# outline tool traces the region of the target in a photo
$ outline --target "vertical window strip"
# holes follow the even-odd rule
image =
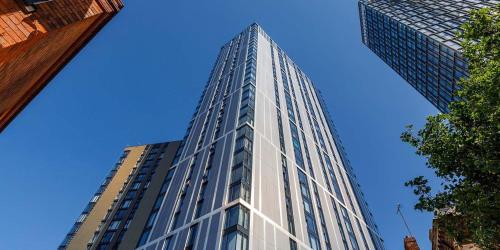
[[[321,224],[321,227],[326,247],[327,250],[331,250],[331,246],[329,238],[329,234],[326,225],[326,223],[321,203],[317,186],[315,182],[313,181],[312,183],[314,194],[316,200],[316,204],[318,211]],[[314,173],[307,146],[304,133],[302,131],[302,135],[305,147],[306,157],[308,161],[309,166],[311,175],[314,179],[315,178]]]
[[[345,178],[345,176],[342,172],[338,164],[334,164],[337,166],[337,170],[338,170],[340,176],[339,177],[341,180],[344,187],[346,191],[347,196],[350,206],[351,204],[352,210],[353,210],[355,214],[357,214],[356,212],[357,210],[355,206],[354,205],[352,198],[350,194],[350,190],[349,190],[344,178]]]
[[[328,171],[329,171],[330,177],[334,187],[335,193],[338,199],[344,203],[344,199],[341,191],[331,162],[329,156],[325,153],[324,152],[324,156]]]
[[[295,236],[295,227],[291,196],[290,188],[288,167],[287,160],[285,156],[286,150],[284,140],[284,134],[280,106],[281,106],[280,102],[278,86],[277,79],[275,60],[274,55],[274,48],[272,42],[270,43],[272,62],[272,66],[274,82],[274,87],[276,103],[277,109],[276,107],[279,134],[281,154],[281,162],[282,166],[283,182],[285,194],[285,206],[287,214],[287,222],[288,230],[291,234]],[[290,248],[292,250],[297,250],[297,244],[294,240],[290,238],[289,240]]]
[[[299,83],[299,89],[307,112],[306,113],[308,120],[308,122],[312,130],[313,138],[314,142],[316,145],[317,152],[322,171],[324,180],[330,193],[332,191],[330,183],[325,166],[323,162],[321,151],[317,145],[318,145],[316,134],[322,139],[321,133],[318,126],[313,126],[311,117],[310,112],[315,117],[315,112],[310,102],[309,94],[308,93],[306,88],[305,90],[305,85],[304,80],[302,76],[302,72],[294,65],[296,76]],[[305,92],[305,97],[304,95]],[[306,104],[307,101],[307,106]]]
[[[294,66],[297,79],[299,83],[299,87],[303,87],[299,88],[304,104],[305,107],[307,112],[306,113],[308,120],[308,122],[311,128],[314,142],[316,146],[316,149],[318,156],[321,168],[323,174],[323,178],[329,192],[333,192],[332,191],[330,183],[325,166],[323,162],[321,151],[318,146],[317,138],[315,133],[319,133],[319,137],[321,134],[317,127],[312,125],[311,116],[308,109],[308,106],[313,115],[315,116],[315,114],[314,110],[310,104],[310,100],[308,95],[307,90],[303,91],[304,85],[304,81],[301,73],[296,66]],[[306,98],[304,98],[304,91],[306,95]],[[310,105],[305,105],[306,101]],[[306,155],[308,155],[308,150],[306,150]],[[305,141],[305,138],[302,139]],[[313,172],[312,169],[311,172]],[[299,77],[300,74],[300,79]],[[309,156],[307,157],[310,158]]]
[[[202,130],[198,139],[198,140],[195,152],[196,152],[201,149],[201,148],[203,144],[204,140],[207,130],[208,126],[210,122],[213,111],[213,109],[214,108],[210,107],[206,116],[205,119],[204,123],[202,127]]]
[[[191,178],[195,167],[198,155],[198,153],[194,153],[196,154],[191,158],[184,180],[184,183],[176,202],[175,208],[174,210],[175,212],[170,222],[169,231],[175,230],[179,226],[179,218],[187,191],[190,186],[191,182]]]
[[[196,151],[200,150],[204,142],[204,140],[207,130],[209,124],[212,118],[213,111],[213,107],[218,99],[219,96],[221,92],[221,85],[223,84],[224,80],[220,78],[219,79],[215,87],[215,89],[210,102],[209,107],[208,113],[204,122],[200,136],[197,145]],[[229,78],[233,77],[232,76],[232,72],[238,57],[241,40],[241,36],[240,36],[237,41],[233,52],[233,57],[229,66]],[[221,112],[219,109],[219,113],[217,119],[219,119],[220,113]],[[226,64],[225,67],[223,68],[226,68]]]
[[[330,182],[328,180],[328,174],[326,173],[326,169],[324,164],[322,162],[323,153],[327,153],[328,152],[326,148],[326,146],[324,142],[324,138],[322,138],[323,143],[318,143],[318,140],[316,138],[316,128],[320,129],[319,128],[319,124],[317,123],[317,119],[320,119],[320,122],[324,125],[323,117],[317,118],[316,117],[316,112],[310,99],[309,92],[308,88],[311,88],[313,93],[317,94],[316,91],[312,85],[312,82],[304,75],[303,77],[302,74],[303,74],[292,61],[291,63],[296,69],[295,73],[297,77],[297,80],[299,84],[299,90],[301,90],[301,94],[304,101],[308,101],[307,102],[305,107],[307,112],[306,113],[308,118],[309,124],[313,130],[313,136],[314,142],[317,146],[316,147],[319,158],[322,166],[323,176],[325,178],[325,182],[330,193],[332,193],[332,190],[330,186]],[[328,133],[324,132],[327,137],[327,141],[333,154],[332,156],[335,160],[335,163],[337,160],[335,154],[335,152],[332,146],[332,143],[328,136],[329,136]],[[285,89],[285,99],[287,99],[289,99],[287,104],[288,104],[287,108],[290,106],[294,107],[292,106],[294,105],[289,105],[292,103],[291,100],[290,96],[287,97],[287,94],[294,91],[293,89],[289,90]],[[271,42],[271,50],[273,50],[273,41],[264,33],[263,32],[264,37]],[[369,225],[373,225],[375,229],[377,227],[376,226],[371,218],[372,217],[368,217],[368,222],[372,223]],[[328,111],[323,111],[318,108],[316,101],[318,100],[314,99],[314,104],[320,113],[322,112],[326,112]],[[285,80],[283,84],[285,88],[288,87],[289,86],[289,82]],[[352,185],[349,173],[346,173],[350,184]],[[302,90],[307,91],[306,95],[308,96],[304,99],[304,93],[302,93]],[[317,124],[316,126],[312,126],[312,121],[314,119]],[[281,69],[282,77],[283,79],[283,74],[285,73],[283,69]],[[311,119],[310,115],[314,113],[314,118],[312,119]],[[276,73],[274,67],[273,70],[273,75],[277,74]],[[279,100],[279,96],[277,95],[274,97],[278,100]],[[280,62],[280,66],[284,66],[281,60]],[[321,145],[323,149],[324,150],[319,149],[319,145]],[[275,87],[275,93],[278,93],[276,86]],[[342,180],[345,186],[346,185],[345,181],[343,178]],[[277,105],[277,109],[279,109],[280,108],[278,102]],[[370,230],[371,235],[372,231],[370,227],[367,228]],[[380,241],[380,238],[376,237],[376,240]],[[355,192],[356,198],[359,195]],[[298,74],[300,74],[300,80],[297,75]],[[290,109],[288,109],[289,113],[289,118],[290,116]],[[295,113],[292,113],[293,117],[295,117]],[[329,125],[330,125],[330,121],[327,120],[328,124]],[[366,207],[366,202],[364,202],[364,207]],[[341,147],[340,149],[339,147],[339,152],[342,151]],[[274,53],[272,53],[271,56],[274,57]],[[337,142],[334,140],[334,141],[337,147]],[[291,72],[289,68],[287,72]],[[342,158],[342,154],[339,154],[341,158]],[[279,112],[278,114],[276,115],[281,116]],[[352,188],[354,189],[358,187],[357,186]],[[305,76],[307,79],[303,80]],[[336,138],[337,138],[334,134],[334,139]],[[277,49],[281,51],[278,46],[278,48]],[[281,54],[278,53],[279,57]],[[275,80],[277,80],[276,78],[275,76]],[[347,195],[349,196],[349,192]],[[357,188],[355,191],[358,190]],[[321,102],[320,105],[322,105]],[[281,59],[283,58],[278,58]],[[273,62],[274,64],[274,59]],[[296,106],[296,101],[295,104]],[[333,197],[332,200],[333,202]]]
[[[337,207],[336,203],[334,199],[335,198],[330,197],[331,202],[334,212],[337,223],[337,227],[339,228],[342,240],[343,245],[345,249],[349,250],[350,249],[347,241],[345,233]]]
[[[194,245],[196,241],[197,237],[198,229],[198,223],[193,225],[189,228],[189,230],[188,237],[186,242],[186,246],[185,246],[184,250],[190,250],[194,249]]]
[[[284,64],[283,53],[278,47],[278,56],[280,67],[282,80],[284,89],[285,97],[285,101],[289,118],[294,122],[295,122],[295,114],[293,108],[292,99],[289,92],[290,91],[289,84],[285,67]]]
[[[313,179],[316,179],[315,174],[313,168],[312,162],[310,157],[309,150],[308,148],[306,139],[305,134],[303,131],[301,131],[302,139],[304,143],[304,148],[306,156],[307,164],[308,162],[309,172],[310,174]]]
[[[222,126],[223,117],[225,112],[225,110],[227,103],[228,98],[226,97],[225,96],[221,104],[218,114],[217,113],[216,123],[212,139],[212,141],[214,141],[218,139],[220,135],[220,131]]]
[[[207,161],[203,174],[203,175],[200,181],[200,188],[198,193],[198,197],[196,202],[195,209],[193,215],[193,219],[196,219],[201,216],[202,211],[203,207],[206,190],[208,183],[208,179],[213,162],[216,146],[215,142],[210,146]]]
[[[313,189],[317,207],[321,224],[321,228],[322,230],[326,248],[327,250],[331,250],[331,244],[329,238],[329,234],[326,225],[326,223],[321,203],[317,186],[315,182],[312,182]],[[310,157],[308,147],[307,147],[305,135],[303,131],[302,132],[302,137],[303,139],[306,156],[312,178],[315,179],[313,168]]]
[[[304,163],[303,158],[301,147],[300,138],[299,140],[298,130],[295,124],[290,121],[289,123],[292,137],[292,141],[295,158],[296,163],[301,169],[305,171]]]
[[[355,218],[356,222],[360,232],[361,236],[362,236],[363,244],[365,248],[365,249],[369,249],[369,248],[366,237],[364,233],[363,229],[360,222],[358,218]]]
[[[252,127],[254,123],[255,94],[257,49],[258,25],[252,25],[249,31],[247,57],[246,61],[244,81],[242,89],[241,100],[238,121],[239,127],[236,131],[235,145],[231,170],[230,182],[228,196],[228,202],[241,198],[250,204],[251,178],[253,151],[253,141],[254,135]],[[248,246],[249,224],[250,214],[249,210],[239,204],[225,210],[225,223],[222,242],[221,249],[234,250],[247,250]]]
[[[303,130],[302,117],[301,119],[300,111],[297,104],[297,100],[293,84],[289,66],[288,62],[287,57],[284,56],[286,71],[287,71],[288,79],[290,79],[290,87],[292,94],[296,112],[298,120],[299,127]]]
[[[313,94],[313,97],[312,97],[314,105],[318,111],[318,117],[315,116],[313,120],[316,131],[320,140],[320,143],[324,151],[327,152],[323,137],[321,133],[321,130],[319,130],[319,125],[317,121],[318,120],[320,121],[325,129],[328,127],[324,125],[323,118],[321,115],[321,113],[326,116],[327,109],[326,111],[325,109],[326,107],[320,103],[320,106],[318,106]],[[325,135],[327,135],[327,140],[330,146],[331,152],[332,150],[332,154],[335,158],[335,151],[334,151],[331,143],[326,132],[325,131]],[[309,92],[307,89],[307,87],[311,88],[311,89],[315,90],[313,86],[312,81],[311,83],[308,79],[309,84],[306,85],[308,86],[304,86],[308,94]],[[317,94],[319,94],[315,91],[313,92]],[[331,130],[330,126],[328,128]]]
[[[149,238],[150,233],[152,229],[158,213],[161,207],[161,205],[169,187],[172,179],[175,172],[176,168],[170,168],[167,172],[167,173],[160,189],[160,190],[159,194],[158,194],[153,207],[148,217],[146,224],[143,229],[141,236],[136,247],[139,247],[145,244]]]
[[[314,250],[320,250],[321,247],[318,235],[318,231],[315,219],[311,197],[308,182],[305,173],[298,169],[298,176],[301,193],[303,203],[305,220],[306,222],[306,226],[310,243],[311,248]]]
[[[341,205],[340,206],[341,210],[344,220],[345,225],[347,229],[349,237],[350,237],[351,245],[352,249],[355,250],[359,250],[359,246],[353,229],[348,213],[346,209],[346,208]]]
[[[310,244],[312,249],[321,249],[316,221],[314,214],[312,200],[307,181],[307,178],[304,172],[306,171],[303,158],[298,130],[295,124],[295,113],[294,115],[292,100],[289,91],[291,90],[294,95],[293,85],[290,89],[290,85],[287,79],[287,75],[290,76],[285,67],[283,52],[279,49],[279,61],[282,74],[282,79],[285,90],[285,96],[289,118],[289,122],[295,158],[296,163],[298,167],[298,175],[302,197],[305,217]],[[295,96],[294,97],[294,103],[298,113],[298,108]],[[328,233],[325,231],[325,237],[327,237],[328,247],[329,245]],[[300,120],[299,121],[302,129],[302,124]],[[298,118],[301,119],[299,114]]]
[[[157,166],[157,162],[162,152],[162,144],[147,145],[146,147],[137,163],[139,164],[129,176],[127,180],[124,184],[124,188],[119,193],[119,197],[125,197],[122,199],[118,198],[115,202],[114,200],[112,207],[114,207],[118,200],[120,200],[120,205],[114,214],[110,224],[105,227],[107,228],[100,228],[104,233],[98,247],[110,246],[115,247],[119,246],[128,226],[127,222],[133,218],[141,198],[148,187],[151,180],[151,176]],[[129,186],[129,181],[134,181],[130,184]],[[137,186],[137,189],[132,187]]]
[[[331,244],[329,238],[329,234],[327,229],[326,222],[319,195],[318,189],[316,183],[312,182],[313,189],[316,201],[316,203],[320,219],[321,227],[323,234],[324,239],[326,247],[327,250],[331,250]]]
[[[322,155],[319,146],[316,145],[316,149],[318,156],[321,167],[323,174],[324,180],[327,186],[328,191],[331,193],[332,193],[331,185],[329,180],[326,168],[322,158]]]
[[[282,154],[281,157],[282,167],[284,182],[285,197],[285,201],[287,216],[288,226],[288,230],[291,234],[295,236],[295,231],[294,216],[293,212],[291,196],[289,180],[289,175],[286,157]]]
[[[247,82],[242,88],[241,100],[239,113],[238,120],[238,125],[240,126],[247,123],[253,126],[254,122],[254,118],[255,98],[255,87],[252,82]]]
[[[249,44],[247,50],[247,58],[246,62],[244,80],[243,84],[240,108],[238,120],[238,124],[241,125],[247,123],[253,126],[254,119],[255,99],[256,72],[257,45],[257,35],[251,32],[249,39]]]
[[[330,174],[331,179],[332,177],[332,182],[334,183],[334,187],[338,198],[343,196],[340,192],[340,188],[334,174],[331,161],[330,160],[326,154],[325,155],[325,161],[326,161],[329,168]],[[315,118],[314,120],[314,127],[318,136],[320,141],[320,145],[322,146],[324,152],[327,152],[324,141],[323,137],[320,130],[319,125],[316,120]],[[302,88],[300,89],[302,94],[303,94],[303,99],[307,100],[309,104],[309,105],[305,106],[307,110],[307,106],[314,112],[314,109],[312,109],[312,105],[310,104],[310,100],[308,92],[306,88],[305,89],[305,84],[301,72],[300,74],[300,78],[299,83],[301,83],[305,93],[306,93],[306,98],[304,98],[304,94],[302,92]],[[354,206],[350,195],[348,191],[347,193],[350,203],[354,210]],[[346,184],[343,178],[341,178],[343,185],[347,188]],[[330,143],[330,147],[332,151],[333,154],[334,152],[332,146],[329,140],[327,141]],[[319,157],[321,160],[321,154],[319,154],[319,148],[318,151]],[[309,122],[311,122],[310,120],[309,118]],[[338,173],[342,174],[341,172]]]
[[[299,70],[297,66],[295,66],[296,77],[297,77],[300,86],[301,86],[300,90],[304,92],[303,94],[307,98],[303,98],[304,100],[307,104],[305,104],[306,108],[306,111],[308,107],[308,109],[316,120],[316,114],[314,109],[311,103],[310,97],[308,91],[306,87],[306,84],[304,80],[302,72]]]
[[[228,98],[229,93],[232,86],[233,79],[234,75],[234,68],[238,57],[234,57],[231,67],[231,71],[224,90],[222,103],[217,116],[215,130],[213,137],[213,141],[214,140],[218,139],[222,125],[223,118],[225,109],[227,104]],[[238,52],[239,50],[239,45],[241,41],[239,41],[238,44]]]
[[[272,41],[270,44],[272,61],[272,66],[274,83],[275,99],[277,108],[276,113],[277,111],[278,131],[279,131],[280,147],[282,154],[286,154],[286,149],[284,141],[284,133],[283,129],[281,112],[280,108],[281,106],[279,94],[279,90],[277,80],[276,67],[275,62],[274,51],[274,47]]]
[[[290,250],[298,250],[297,244],[296,241],[291,238],[289,240],[290,246]]]
[[[349,202],[352,208],[354,213],[358,215],[357,210],[353,203],[350,193],[347,190],[347,184],[342,174],[346,174],[350,185],[352,188],[360,206],[362,216],[363,216],[372,227],[376,229],[376,225],[373,220],[372,216],[368,209],[366,202],[363,197],[357,186],[359,184],[353,182],[351,179],[351,172],[342,173],[340,168],[338,164],[336,164],[338,170],[343,184],[346,189],[348,197]],[[346,170],[351,171],[352,168],[348,160],[345,160],[345,152],[338,135],[332,122],[329,114],[323,99],[319,91],[315,94],[317,94],[321,108],[324,110],[327,121],[328,128],[334,139],[334,143],[339,151],[340,160],[346,165]],[[331,143],[329,147],[333,150]]]
[[[287,108],[288,113],[290,122],[289,122],[292,138],[293,149],[296,163],[302,170],[306,171],[303,158],[300,140],[297,128],[295,124],[296,120],[295,119],[295,114],[293,108],[292,99],[289,92],[290,90],[290,86],[288,81],[286,69],[284,59],[284,52],[278,48],[278,53],[279,61],[284,89]],[[295,102],[297,113],[298,111],[297,106]],[[300,121],[300,113],[299,118],[300,125],[302,125]]]
[[[384,249],[383,245],[383,241],[373,229],[369,228],[368,229],[369,233],[372,239],[372,243],[373,243],[376,249],[377,250],[382,250]]]
[[[248,125],[253,125],[253,108],[255,104],[255,92],[256,56],[257,37],[252,27],[250,34],[245,74],[246,75],[244,85],[242,89],[240,110],[238,119],[241,127],[236,131],[235,147],[233,157],[233,163],[231,171],[231,176],[229,189],[228,202],[232,201],[239,198],[243,198],[245,201],[250,202],[250,195],[251,175],[253,151],[253,128]]]
[[[216,63],[212,69],[209,79],[205,85],[204,89],[200,97],[191,120],[185,134],[177,151],[174,158],[172,165],[176,165],[179,161],[184,151],[185,144],[186,144],[197,116],[199,114],[199,110],[202,104],[208,89],[210,83],[216,79],[217,82],[221,82],[220,81],[222,74],[227,66],[227,61],[230,56],[230,52],[233,45],[233,41],[231,43],[224,53],[224,47],[221,51],[218,56]],[[218,73],[217,77],[212,76],[218,69],[216,71],[216,67],[218,68],[222,67],[222,70]],[[221,66],[222,54],[224,54],[224,59]]]

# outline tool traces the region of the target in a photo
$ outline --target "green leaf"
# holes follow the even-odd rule
[[[414,209],[425,211],[433,211],[442,225],[459,243],[473,241],[485,249],[500,249],[500,118],[500,4],[493,8],[486,8],[471,11],[469,20],[462,26],[462,32],[456,36],[462,41],[463,55],[468,61],[469,76],[458,83],[459,89],[456,94],[458,100],[449,105],[449,113],[429,116],[423,128],[415,132],[411,124],[401,135],[401,140],[414,147],[417,154],[426,158],[426,165],[435,171],[436,176],[441,182],[440,189],[433,191],[424,177],[418,176],[404,184],[412,188],[418,199]]]

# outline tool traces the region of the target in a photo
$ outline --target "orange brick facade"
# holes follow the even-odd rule
[[[0,133],[8,124],[64,66],[123,6],[121,0],[55,0],[35,5],[36,10],[28,14],[22,0],[0,0]]]
[[[416,240],[413,236],[406,236],[404,239],[404,249],[407,250],[420,250],[420,249]]]

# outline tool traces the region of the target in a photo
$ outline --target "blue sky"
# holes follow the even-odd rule
[[[413,176],[433,174],[425,166],[423,159],[415,155],[413,149],[400,141],[399,136],[406,124],[421,125],[426,116],[438,111],[361,43],[356,1],[335,0],[307,1],[290,0],[286,1],[174,1],[130,1],[125,2],[126,6],[27,107],[0,136],[0,148],[2,171],[0,187],[3,202],[0,208],[0,241],[3,249],[54,249],[61,241],[119,156],[124,146],[173,140],[182,138],[197,101],[221,46],[253,21],[258,22],[266,31],[308,75],[322,92],[388,249],[401,249],[405,230],[402,221],[396,214],[396,204],[401,203],[410,226],[422,249],[429,249],[428,230],[431,226],[432,215],[413,211],[414,195],[402,184]]]

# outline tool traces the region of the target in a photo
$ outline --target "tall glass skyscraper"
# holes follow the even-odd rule
[[[165,190],[159,200],[158,207],[150,212],[147,224],[143,229],[137,245],[139,249],[353,249],[384,249],[383,244],[352,169],[347,159],[321,96],[311,81],[271,38],[257,24],[253,24],[222,47],[178,151],[167,174],[170,178],[164,185]]]
[[[461,53],[461,48],[455,36],[462,24],[466,21],[470,10],[494,6],[500,2],[496,0],[444,0],[440,1],[432,0],[360,0],[358,4],[361,27],[362,39],[363,43],[408,82],[442,112],[448,112],[448,105],[454,98],[452,94],[457,88],[456,83],[459,79],[468,75],[466,62]]]

